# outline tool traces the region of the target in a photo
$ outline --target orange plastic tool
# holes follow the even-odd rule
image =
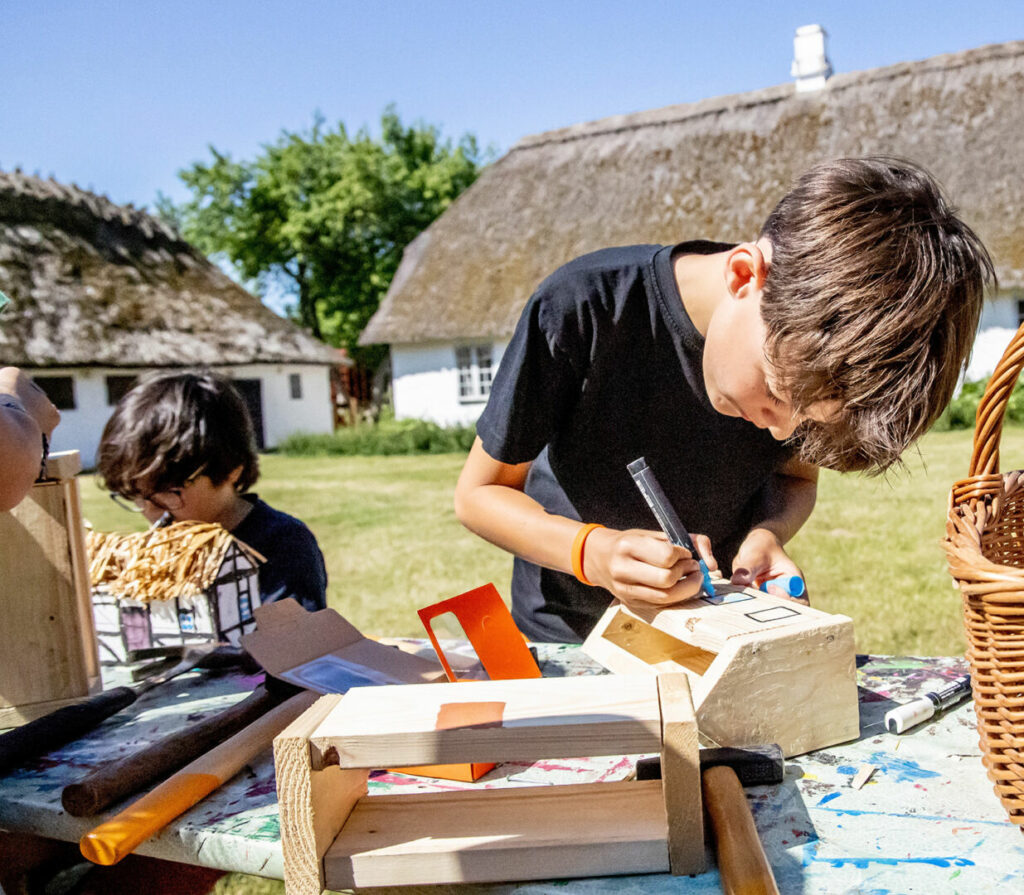
[[[418,610],[418,614],[426,629],[430,639],[449,680],[455,682],[457,678],[446,657],[431,626],[431,621],[441,615],[451,612],[458,619],[480,662],[491,680],[531,678],[540,678],[542,674],[511,614],[493,584],[487,584],[449,599]]]
[[[440,645],[430,622],[441,615],[452,612],[458,620],[490,679],[539,678],[542,674],[522,635],[493,584],[488,584],[417,611],[449,680],[454,683],[458,680]],[[495,767],[494,763],[475,763],[392,768],[393,771],[471,782],[476,780]]]

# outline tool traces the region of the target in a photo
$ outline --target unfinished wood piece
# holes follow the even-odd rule
[[[0,515],[0,619],[0,657],[0,727],[22,724],[99,691],[100,679],[81,531],[82,523],[76,480],[69,478],[37,483],[17,507]],[[55,458],[54,468],[69,472],[80,467],[77,452]]]
[[[362,798],[324,859],[325,883],[332,890],[352,887],[484,882],[663,872],[670,870],[666,844],[667,824],[660,781],[625,782],[531,787]]]
[[[289,895],[319,895],[326,885],[323,875],[323,857],[345,822],[357,800],[366,793],[368,769],[342,769],[336,766],[314,771],[310,759],[310,735],[343,697],[338,694],[322,697],[304,714],[274,738],[274,758],[280,818],[285,886]]]
[[[697,724],[687,678],[682,674],[664,674],[657,677],[662,726],[661,771],[663,793],[668,823],[668,846],[671,871],[676,875],[700,873],[704,870],[705,859]]]
[[[287,895],[312,895],[325,885],[330,888],[499,881],[651,872],[696,873],[704,867],[695,718],[685,676],[676,675],[659,690],[657,678],[646,674],[632,679],[617,676],[524,680],[353,689],[337,703],[320,702],[278,740],[276,755]],[[395,764],[393,754],[414,755],[418,764],[425,749],[435,749],[439,732],[444,762],[475,747],[519,759],[548,757],[547,749],[557,749],[557,757],[663,751],[664,780],[363,797],[351,808],[353,787],[340,786],[340,803],[331,803],[324,776],[340,770],[331,763],[363,762],[364,769]],[[323,841],[338,833],[325,856]],[[669,861],[670,840],[678,857]],[[430,720],[444,729],[427,728]]]
[[[848,617],[826,613],[751,589],[717,582],[715,598],[699,598],[666,608],[630,609],[614,601],[584,643],[583,650],[607,668],[620,674],[682,672],[689,678],[700,733],[720,745],[741,746],[776,742],[788,757],[856,738],[859,732],[853,625]]]
[[[654,677],[613,675],[547,679],[510,680],[354,688],[321,724],[313,736],[314,757],[330,750],[342,767],[388,767],[480,761],[530,760],[658,751],[661,745],[661,720]]]

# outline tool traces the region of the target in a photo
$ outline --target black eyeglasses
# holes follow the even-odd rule
[[[184,507],[183,491],[204,472],[206,464],[203,465],[186,479],[182,486],[155,492],[145,495],[141,494],[131,500],[119,494],[111,492],[109,496],[120,508],[137,513],[143,512],[143,504],[149,503],[166,512],[174,512]]]

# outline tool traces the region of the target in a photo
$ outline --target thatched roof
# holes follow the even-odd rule
[[[966,221],[976,228],[995,259],[1002,285],[1024,285],[1024,40],[872,70],[835,75],[821,91],[797,94],[793,84],[597,121],[524,138],[491,168],[407,249],[387,296],[361,337],[364,344],[508,337],[529,295],[545,276],[576,255],[602,247],[638,243],[672,243],[695,237],[729,241],[755,238],[767,214],[798,174],[817,161],[833,157],[878,154],[905,156],[922,164],[938,177]]]
[[[336,352],[273,312],[227,276],[172,229],[142,210],[115,205],[105,198],[75,187],[17,173],[0,173],[0,288],[14,303],[0,320],[0,363],[33,368],[59,366],[150,367],[296,362],[329,364],[337,361]]]

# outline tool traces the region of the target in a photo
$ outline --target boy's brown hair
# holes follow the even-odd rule
[[[259,468],[252,422],[243,401],[229,379],[218,374],[203,371],[158,373],[143,379],[120,400],[103,431],[97,457],[97,472],[103,485],[110,491],[131,499],[182,486],[198,472],[209,477],[215,485],[222,484],[237,467],[243,467],[235,488],[242,493],[257,481]]]
[[[982,307],[985,284],[996,280],[992,261],[977,235],[955,215],[936,181],[918,165],[892,157],[832,160],[809,169],[774,209],[761,232],[772,244],[761,308],[767,331],[766,352],[780,381],[798,412],[821,400],[838,400],[840,411],[830,423],[806,422],[797,433],[802,458],[817,465],[837,469],[882,471],[898,461],[904,449],[931,426],[949,402],[970,354]]]

